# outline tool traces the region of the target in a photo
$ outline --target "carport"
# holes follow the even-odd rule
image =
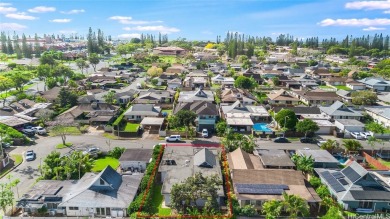
[[[159,134],[159,130],[160,130],[164,122],[164,118],[148,117],[144,117],[140,124],[143,129],[145,130],[149,130],[149,134]]]

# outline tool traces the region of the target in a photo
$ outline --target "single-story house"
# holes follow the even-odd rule
[[[195,173],[201,172],[205,176],[216,175],[222,181],[222,175],[221,168],[218,156],[219,152],[218,149],[210,148],[203,148],[188,146],[169,146],[165,148],[158,170],[158,179],[161,179],[162,186],[161,193],[164,198],[165,205],[169,206],[171,202],[171,198],[170,194],[173,185],[181,182],[190,177],[194,176]],[[220,185],[217,192],[218,196],[217,202],[221,204],[225,196],[222,185]],[[197,206],[204,206],[206,200],[197,200]]]
[[[176,79],[168,80],[167,84],[168,88],[168,89],[175,90],[182,87],[182,80],[179,78],[174,78]]]
[[[390,127],[390,106],[376,106],[374,107],[365,107],[365,110],[367,114],[371,116],[374,120],[374,121],[383,125],[386,127]]]
[[[59,93],[61,89],[61,87],[55,87],[46,91],[40,92],[41,97],[43,98],[47,101],[51,103],[55,103],[59,95]]]
[[[221,103],[235,103],[238,99],[242,104],[247,105],[253,105],[256,103],[256,99],[252,94],[245,90],[237,88],[233,88],[229,89],[224,89],[221,94]]]
[[[319,107],[322,113],[328,116],[330,120],[341,119],[352,119],[361,120],[363,116],[360,112],[356,111],[353,109],[349,107],[348,107],[343,103],[339,101],[334,102],[331,106],[325,107]]]
[[[86,173],[80,180],[41,180],[34,184],[32,188],[17,201],[17,206],[27,213],[35,213],[44,206],[45,206],[52,215],[62,215],[70,217],[127,217],[127,209],[129,205],[133,200],[137,193],[143,174],[139,173],[130,175],[121,175],[114,170],[111,166],[107,166],[104,170],[99,173]]]
[[[352,102],[352,98],[351,93],[352,95],[352,91],[349,91],[340,89],[340,91],[339,89],[336,93],[341,99],[342,97],[342,101],[345,103],[350,103]]]
[[[137,148],[132,148],[130,149],[126,149],[122,154],[119,159],[121,169],[124,170],[129,170],[132,172],[141,172],[143,173],[146,169],[146,167],[150,162],[152,158],[152,154],[153,150],[151,149],[147,149],[141,148],[143,149]]]
[[[279,104],[298,105],[300,101],[299,99],[289,94],[286,90],[282,89],[280,89],[280,90],[272,92],[268,94],[267,95],[269,104]]]
[[[153,54],[156,55],[160,55],[177,56],[184,56],[186,54],[186,50],[183,49],[179,47],[157,47],[153,49]]]
[[[124,117],[126,120],[133,121],[142,121],[143,118],[148,117],[160,117],[161,115],[161,108],[158,106],[153,105],[155,104],[134,104],[124,113]]]
[[[331,135],[335,129],[335,124],[329,121],[330,120],[322,119],[312,119],[312,121],[316,123],[318,125],[319,129],[319,130],[315,132],[315,134],[322,135]]]
[[[336,119],[335,121],[335,125],[336,127],[339,131],[344,133],[344,137],[350,137],[350,133],[353,132],[364,132],[365,128],[365,124],[355,119]]]
[[[314,167],[317,168],[338,168],[338,167],[340,164],[338,160],[334,157],[326,150],[297,150],[296,152],[298,155],[303,156],[310,157],[314,159]]]
[[[261,162],[265,170],[266,169],[294,169],[295,165],[292,161],[290,157],[288,156],[284,150],[270,149],[269,150],[265,149],[257,149],[254,153],[258,155]]]
[[[231,171],[233,187],[233,190],[240,206],[243,207],[247,205],[253,205],[256,209],[260,209],[265,202],[271,200],[283,200],[282,194],[285,192],[290,195],[297,195],[303,198],[309,205],[314,207],[318,205],[321,199],[305,179],[301,171],[282,169],[233,169]]]
[[[140,104],[144,103],[153,104],[157,104],[172,103],[173,101],[173,97],[170,91],[165,91],[150,89],[147,91],[142,91],[140,92],[138,97],[134,99],[133,103]]]
[[[232,87],[234,86],[234,82],[235,82],[234,78],[230,77],[225,77],[219,74],[216,76],[211,78],[211,82],[214,84],[218,84],[226,87]]]
[[[328,106],[341,99],[336,93],[337,92],[328,92],[319,90],[315,90],[307,91],[301,90],[303,91],[291,91],[292,95],[298,98],[304,103],[311,106],[321,106],[325,105]]]
[[[209,90],[198,89],[194,91],[181,91],[179,94],[178,102],[190,102],[201,101],[214,102],[214,96],[213,92]]]
[[[330,78],[326,78],[322,80],[327,84],[325,85],[332,86],[345,85],[347,80],[349,79],[345,77],[328,77]]]
[[[386,212],[390,212],[390,195],[389,182],[390,178],[389,171],[369,171],[365,169],[359,164],[353,160],[348,167],[346,167],[341,170],[337,169],[331,169],[315,168],[315,172],[319,175],[321,182],[327,186],[332,196],[336,199],[338,203],[342,205],[345,210],[361,213]]]
[[[378,78],[370,77],[357,81],[363,83],[366,87],[367,88],[371,89],[375,91],[390,91],[390,81],[386,81],[386,80],[382,78]]]
[[[296,115],[298,119],[310,118],[311,119],[326,119],[328,118],[323,116],[325,115],[322,115],[320,109],[317,107],[307,107],[303,106],[285,107],[278,106],[272,108],[273,112],[277,113],[281,110],[284,109],[288,109],[293,111]]]
[[[354,90],[364,90],[366,89],[366,85],[363,83],[353,80],[350,80],[346,82],[346,86],[351,89]]]

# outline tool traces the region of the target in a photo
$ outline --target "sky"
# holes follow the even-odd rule
[[[348,35],[359,36],[378,33],[390,34],[390,0],[366,0],[362,1],[350,0],[103,0],[46,0],[42,1],[28,0],[0,0],[0,30],[11,34],[15,31],[20,34],[24,33],[32,36],[36,33],[40,36],[44,34],[63,34],[67,35],[74,33],[85,35],[91,26],[96,32],[99,27],[107,35],[111,35],[113,39],[139,37],[141,33],[148,33],[158,35],[158,33],[167,34],[169,39],[184,38],[191,40],[208,40],[215,41],[217,34],[224,38],[229,31],[254,36],[263,36],[275,38],[280,34],[291,34],[294,38],[303,39],[318,36],[320,39],[334,37],[341,39]]]

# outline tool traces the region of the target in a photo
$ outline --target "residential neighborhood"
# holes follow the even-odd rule
[[[8,49],[6,33],[2,31],[0,73],[0,158],[1,214],[10,218],[36,217],[131,218],[178,218],[183,215],[190,218],[246,217],[257,218],[338,218],[390,214],[390,105],[389,36],[378,38],[361,49],[373,48],[380,41],[382,55],[363,56],[341,41],[329,46],[325,40],[319,47],[317,38],[299,42],[281,35],[277,40],[257,39],[230,33],[224,41],[204,41],[168,40],[168,36],[160,34],[159,42],[150,34],[128,41],[116,41],[105,39],[99,29],[99,40],[50,36],[27,40],[24,34],[23,43],[32,47],[15,56]],[[336,44],[351,52],[348,56],[336,49]],[[19,45],[17,41],[11,41],[10,47]]]

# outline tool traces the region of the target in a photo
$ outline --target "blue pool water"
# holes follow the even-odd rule
[[[339,162],[339,163],[343,164],[349,159],[346,157],[338,155],[334,155],[334,156]]]
[[[261,132],[272,132],[272,130],[268,128],[266,123],[255,123],[253,126],[254,131]]]

